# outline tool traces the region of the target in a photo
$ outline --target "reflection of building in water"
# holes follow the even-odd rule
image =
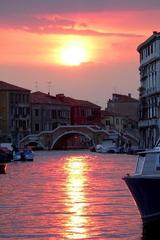
[[[71,238],[76,239],[87,238],[88,236],[86,227],[87,225],[88,220],[89,219],[84,216],[85,214],[84,209],[86,205],[85,194],[84,186],[86,181],[86,176],[84,175],[86,166],[85,157],[72,157],[68,159],[68,163],[66,167],[68,175],[66,186],[68,195],[66,204],[67,208],[67,212],[69,212],[72,214],[68,215],[68,221],[66,222],[67,230],[65,233],[65,237],[73,237]]]

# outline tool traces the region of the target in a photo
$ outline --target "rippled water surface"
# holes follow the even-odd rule
[[[127,173],[131,173],[134,169],[136,161],[136,156],[109,154],[99,154],[86,151],[51,151],[47,152],[43,151],[41,152],[35,152],[35,158],[33,162],[14,162],[7,165],[7,175],[0,175],[0,239],[40,239],[51,240],[76,239],[123,240],[142,240],[142,225],[138,210],[122,178]]]

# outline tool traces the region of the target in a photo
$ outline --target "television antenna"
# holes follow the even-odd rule
[[[48,81],[48,93],[50,96],[51,90],[51,81]]]
[[[38,89],[38,81],[35,81],[35,90],[37,93]]]

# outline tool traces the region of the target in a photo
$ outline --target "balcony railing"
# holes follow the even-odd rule
[[[140,120],[138,124],[138,127],[144,127],[153,126],[157,125],[159,120],[157,119],[149,119],[147,120]]]

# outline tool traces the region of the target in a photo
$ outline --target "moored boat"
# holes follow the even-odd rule
[[[11,162],[12,158],[12,152],[10,151],[6,148],[4,148],[0,147],[0,162],[4,163],[5,161],[5,163],[10,162]]]
[[[33,161],[34,155],[32,150],[24,150],[21,154],[22,161]]]
[[[116,146],[116,142],[112,139],[107,139],[105,140],[104,140],[99,144],[95,146],[95,148],[96,152],[101,153],[117,153],[119,152],[119,148]]]
[[[21,161],[21,153],[18,151],[14,151],[13,154],[13,161]]]
[[[154,223],[155,224],[160,223],[160,141],[158,141],[158,142],[154,148],[150,150],[146,150],[142,152],[139,152],[138,157],[135,173],[132,175],[127,174],[124,178],[123,178],[127,185],[136,203],[142,218],[144,224],[150,224]]]
[[[13,161],[33,161],[34,157],[34,154],[32,150],[29,146],[25,146],[22,148],[20,148],[13,146]]]

